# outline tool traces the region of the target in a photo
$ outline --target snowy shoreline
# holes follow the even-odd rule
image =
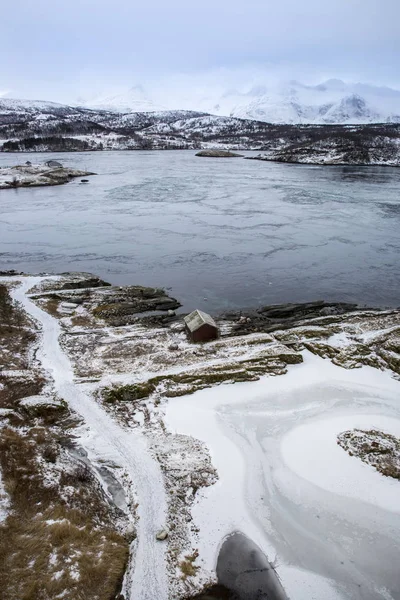
[[[8,283],[23,282],[10,293],[42,326],[42,339],[36,356],[60,397],[85,420],[78,437],[91,465],[99,467],[105,457],[112,466],[113,476],[136,511],[137,537],[131,547],[131,559],[125,580],[124,592],[143,600],[151,597],[184,599],[216,582],[216,564],[223,541],[232,533],[240,532],[260,548],[279,577],[287,595],[298,600],[353,600],[394,599],[400,583],[392,558],[399,552],[400,526],[400,481],[385,477],[337,445],[337,435],[352,427],[379,428],[398,437],[400,433],[399,381],[400,311],[355,310],[352,306],[333,307],[318,303],[264,307],[252,323],[274,331],[251,331],[251,322],[220,320],[221,338],[202,346],[188,342],[180,315],[169,315],[165,307],[176,300],[163,296],[162,290],[136,287],[124,288],[110,286],[86,273],[56,276],[4,276]],[[140,317],[143,302],[163,303],[167,316]],[[165,525],[169,539],[157,543],[155,532]]]

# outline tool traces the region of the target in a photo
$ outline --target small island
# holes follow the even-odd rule
[[[210,149],[206,150],[202,150],[195,155],[201,157],[222,158],[226,158],[243,157],[243,155],[235,153],[231,151],[218,149]]]
[[[86,177],[90,175],[95,175],[95,173],[65,167],[56,161],[50,161],[42,165],[33,165],[28,161],[26,164],[0,168],[0,189],[61,185],[69,182],[73,179],[79,177]]]

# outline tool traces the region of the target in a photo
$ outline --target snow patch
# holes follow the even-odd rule
[[[372,468],[347,455],[336,443],[337,433],[353,426],[379,426],[391,433],[400,433],[400,418],[398,406],[399,383],[391,378],[391,374],[366,367],[355,370],[346,370],[305,351],[303,364],[292,366],[285,376],[273,378],[266,376],[255,382],[226,385],[200,391],[190,396],[171,399],[166,409],[165,423],[170,431],[200,439],[207,445],[214,465],[220,478],[214,486],[199,490],[192,511],[194,525],[199,531],[193,542],[199,550],[199,580],[213,577],[219,549],[224,537],[234,531],[241,531],[256,542],[271,560],[276,554],[276,545],[284,532],[277,529],[271,512],[276,502],[280,505],[282,496],[276,497],[276,489],[303,510],[315,504],[320,511],[320,497],[312,489],[321,489],[330,495],[330,505],[335,506],[336,496],[385,509],[393,524],[393,513],[400,513],[400,483],[383,477]],[[297,562],[286,563],[280,556],[277,571],[287,592],[303,599],[346,598],[347,594],[321,572],[317,576],[310,570],[300,569],[305,560],[300,548],[297,556],[295,545],[290,549]],[[363,397],[379,409],[382,414],[377,414],[363,406]],[[307,497],[297,478],[308,481]],[[255,431],[267,427],[261,442]],[[365,584],[375,589],[373,579]],[[351,512],[345,511],[346,519],[351,519]],[[263,496],[269,497],[268,503],[264,504]],[[285,507],[279,509],[286,516]],[[369,579],[364,567],[363,574]],[[327,547],[327,554],[333,551]]]
[[[0,525],[6,519],[8,514],[10,505],[10,501],[8,493],[6,491],[2,477],[1,470],[0,472]]]

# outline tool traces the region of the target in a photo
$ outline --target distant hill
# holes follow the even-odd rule
[[[400,165],[400,124],[336,125],[298,125],[272,124],[255,120],[212,115],[203,112],[185,111],[163,111],[118,113],[111,111],[74,107],[48,102],[4,99],[0,100],[0,151],[7,152],[52,151],[76,151],[176,149],[197,149],[220,148],[234,150],[254,150],[262,152],[268,160],[332,164],[375,164]],[[352,109],[357,110],[357,106],[350,105]],[[346,103],[343,110],[348,108]]]

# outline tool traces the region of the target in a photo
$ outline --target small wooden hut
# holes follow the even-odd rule
[[[212,317],[206,313],[200,310],[195,310],[184,318],[186,331],[190,340],[194,342],[206,342],[219,338],[219,333],[218,328]]]

